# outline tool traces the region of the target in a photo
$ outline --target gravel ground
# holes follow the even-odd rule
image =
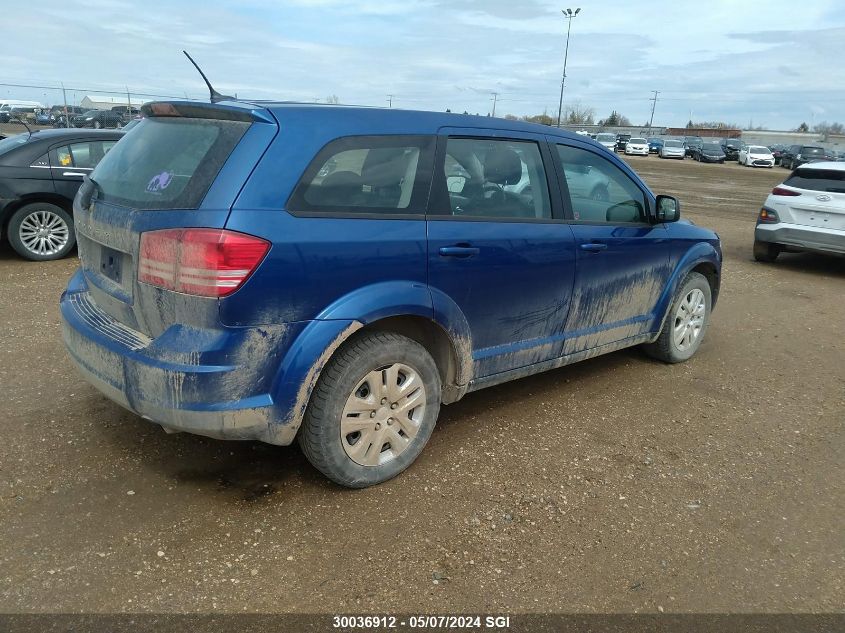
[[[373,489],[352,492],[330,484],[309,467],[297,449],[166,434],[104,399],[76,375],[61,346],[57,299],[76,261],[31,264],[17,259],[6,245],[0,249],[0,379],[5,395],[0,408],[6,439],[0,446],[0,612],[241,612],[531,612],[572,611],[761,612],[842,611],[843,607],[843,421],[845,417],[845,355],[843,351],[845,260],[811,255],[786,255],[774,265],[756,264],[750,257],[754,218],[767,192],[786,172],[648,158],[630,160],[655,191],[680,196],[684,215],[721,233],[725,255],[722,294],[703,347],[690,363],[667,367],[632,349],[473,394],[446,409],[421,460],[403,476]]]

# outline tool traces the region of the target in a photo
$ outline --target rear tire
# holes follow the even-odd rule
[[[441,388],[440,376],[435,362],[425,348],[411,339],[390,332],[375,332],[361,335],[342,346],[325,367],[312,394],[298,440],[305,456],[314,467],[334,482],[350,488],[362,488],[382,483],[401,473],[418,457],[432,433],[439,413]]]
[[[76,242],[72,216],[59,206],[44,202],[39,202],[26,205],[17,210],[10,219],[8,226],[8,240],[15,251],[24,258],[33,261],[47,261],[61,259],[69,254]]]
[[[755,240],[753,247],[753,255],[755,260],[759,262],[770,263],[774,262],[777,258],[781,251],[781,247],[777,244]]]
[[[708,281],[701,273],[691,272],[684,281],[673,302],[658,339],[653,343],[642,346],[648,355],[667,363],[677,363],[686,361],[696,353],[705,335],[709,320],[712,303],[712,292]]]

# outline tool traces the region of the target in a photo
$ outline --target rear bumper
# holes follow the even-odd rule
[[[820,228],[793,224],[780,223],[776,224],[758,224],[755,230],[755,241],[774,243],[788,248],[837,254],[845,254],[845,231],[840,230]]]
[[[63,338],[71,358],[84,377],[111,400],[142,417],[172,431],[183,431],[220,439],[257,440],[280,445],[291,444],[299,426],[290,415],[275,404],[270,392],[279,363],[278,351],[288,346],[297,329],[286,326],[260,328],[223,328],[213,331],[177,325],[154,340],[116,321],[96,306],[79,274],[72,280],[60,303]]]

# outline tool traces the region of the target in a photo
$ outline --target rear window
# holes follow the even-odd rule
[[[617,137],[613,134],[601,133],[596,136],[596,140],[600,142],[604,141],[605,142],[611,141],[615,141]]]
[[[802,147],[800,153],[807,155],[823,155],[824,153],[823,148],[817,147],[808,147],[804,146],[806,147]]]
[[[246,122],[211,119],[150,117],[144,119],[110,150],[90,177],[98,186],[100,200],[134,208],[147,209],[192,209],[198,207],[228,157],[250,125]]]
[[[30,135],[20,134],[0,140],[0,156],[28,142]]]
[[[678,148],[683,147],[683,143],[681,141],[675,140],[668,140],[664,142],[664,147],[671,148]]]
[[[845,193],[845,171],[817,169],[799,168],[793,172],[784,184],[794,187],[807,190],[826,192]]]

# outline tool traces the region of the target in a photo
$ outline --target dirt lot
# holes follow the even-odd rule
[[[352,492],[332,486],[307,465],[299,450],[167,434],[107,401],[75,374],[60,342],[57,299],[76,261],[34,264],[18,260],[6,245],[0,251],[0,381],[5,395],[0,408],[5,440],[0,447],[0,611],[456,612],[461,611],[830,611],[843,609],[843,424],[845,420],[844,259],[788,254],[772,266],[750,261],[754,217],[766,194],[787,172],[665,161],[652,157],[630,161],[656,191],[680,196],[685,216],[716,229],[724,239],[725,265],[721,298],[702,349],[690,363],[666,367],[632,349],[477,393],[445,409],[431,442],[418,463],[398,479],[373,489]]]

